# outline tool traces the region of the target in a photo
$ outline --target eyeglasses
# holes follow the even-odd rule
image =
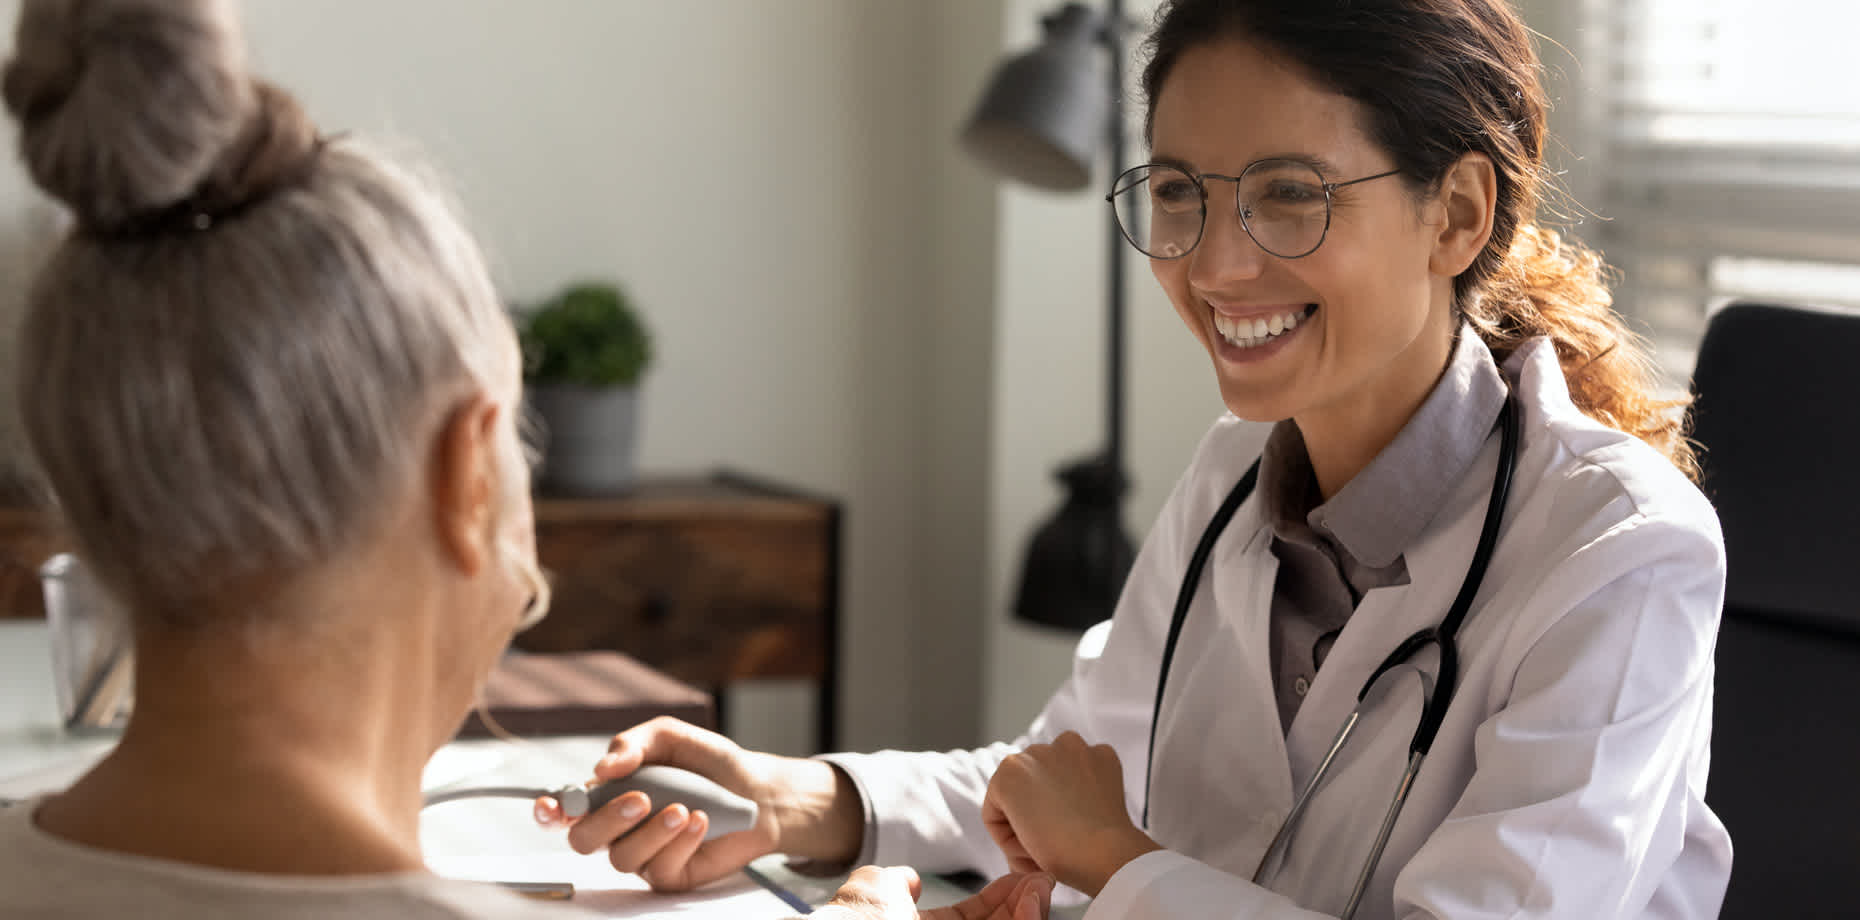
[[[551,605],[554,576],[553,572],[533,564],[524,564],[519,566],[520,577],[528,583],[531,593],[519,617],[519,621],[514,632],[521,633],[536,625],[546,617]]]
[[[1298,160],[1275,158],[1252,162],[1238,177],[1207,173],[1196,175],[1166,164],[1145,164],[1121,173],[1106,200],[1112,204],[1119,229],[1132,245],[1151,259],[1178,260],[1192,252],[1204,236],[1208,205],[1207,180],[1235,182],[1237,218],[1248,234],[1265,252],[1284,259],[1298,259],[1313,253],[1324,242],[1330,222],[1333,190],[1397,174],[1399,169],[1342,182],[1326,182],[1314,165]]]

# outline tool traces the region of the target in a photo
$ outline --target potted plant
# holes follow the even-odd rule
[[[638,422],[638,383],[653,359],[650,336],[625,294],[613,283],[585,282],[572,285],[523,316],[519,324],[529,402],[546,429],[539,483],[545,490],[566,493],[610,493],[624,490],[633,481]]]

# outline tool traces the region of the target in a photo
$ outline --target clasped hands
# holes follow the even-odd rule
[[[1110,878],[1129,861],[1162,847],[1134,825],[1127,810],[1121,762],[1113,747],[1105,744],[1093,745],[1069,730],[1048,743],[1032,745],[1002,761],[992,777],[982,807],[983,821],[1008,860],[1011,871],[1018,873],[1042,872],[1094,898]]]
[[[993,775],[982,808],[984,823],[1009,862],[1010,874],[994,881],[982,893],[958,905],[917,915],[924,920],[1037,920],[1045,917],[1051,889],[1049,877],[1095,898],[1114,873],[1136,857],[1162,848],[1133,824],[1126,809],[1121,761],[1111,745],[1089,745],[1076,732],[1066,732],[1049,743],[1032,745],[1004,760]],[[904,890],[914,902],[919,879],[910,868],[861,868],[816,917],[852,918],[891,917],[887,907],[904,903]]]
[[[955,906],[919,913],[920,920],[1038,920],[1046,915],[1053,879],[1095,897],[1114,873],[1131,860],[1161,847],[1131,822],[1125,802],[1121,761],[1110,745],[1089,745],[1076,732],[1066,732],[1049,743],[1031,745],[1004,760],[993,775],[982,808],[984,823],[1009,862],[1010,873],[987,886],[980,894]],[[916,899],[919,881],[909,868],[866,867],[858,870],[830,903],[814,913],[814,917],[853,918],[892,917],[897,906]]]

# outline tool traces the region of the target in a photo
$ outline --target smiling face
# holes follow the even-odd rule
[[[1451,277],[1432,270],[1438,236],[1438,205],[1417,203],[1405,177],[1390,177],[1334,189],[1328,232],[1315,252],[1292,260],[1267,254],[1247,233],[1237,218],[1234,182],[1208,180],[1207,225],[1198,246],[1179,260],[1151,260],[1152,270],[1187,327],[1209,351],[1226,407],[1240,418],[1263,421],[1295,418],[1310,438],[1313,429],[1398,428],[1425,396],[1446,364],[1451,338]],[[1345,182],[1389,171],[1396,164],[1366,136],[1362,108],[1353,100],[1326,90],[1284,59],[1247,40],[1230,39],[1195,46],[1183,52],[1157,94],[1152,120],[1152,161],[1180,166],[1189,173],[1238,176],[1257,160],[1285,158],[1316,164],[1327,183]]]

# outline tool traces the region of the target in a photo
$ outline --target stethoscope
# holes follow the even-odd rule
[[[1417,631],[1402,642],[1369,677],[1358,694],[1357,702],[1309,781],[1305,785],[1261,859],[1251,880],[1259,884],[1282,863],[1293,829],[1361,717],[1364,702],[1383,674],[1410,662],[1419,651],[1432,645],[1439,650],[1439,673],[1430,692],[1425,691],[1422,714],[1412,740],[1407,765],[1341,918],[1348,920],[1358,908],[1422,764],[1441,725],[1454,694],[1458,674],[1455,636],[1481,586],[1496,543],[1511,481],[1516,469],[1520,422],[1516,399],[1508,397],[1501,418],[1500,455],[1480,537],[1459,592],[1440,624]],[[1259,468],[1256,461],[1223,501],[1202,534],[1183,577],[1163,651],[1150,729],[1143,822],[1148,827],[1150,774],[1153,768],[1156,733],[1169,671],[1180,633],[1213,546],[1239,507],[1255,487]]]

